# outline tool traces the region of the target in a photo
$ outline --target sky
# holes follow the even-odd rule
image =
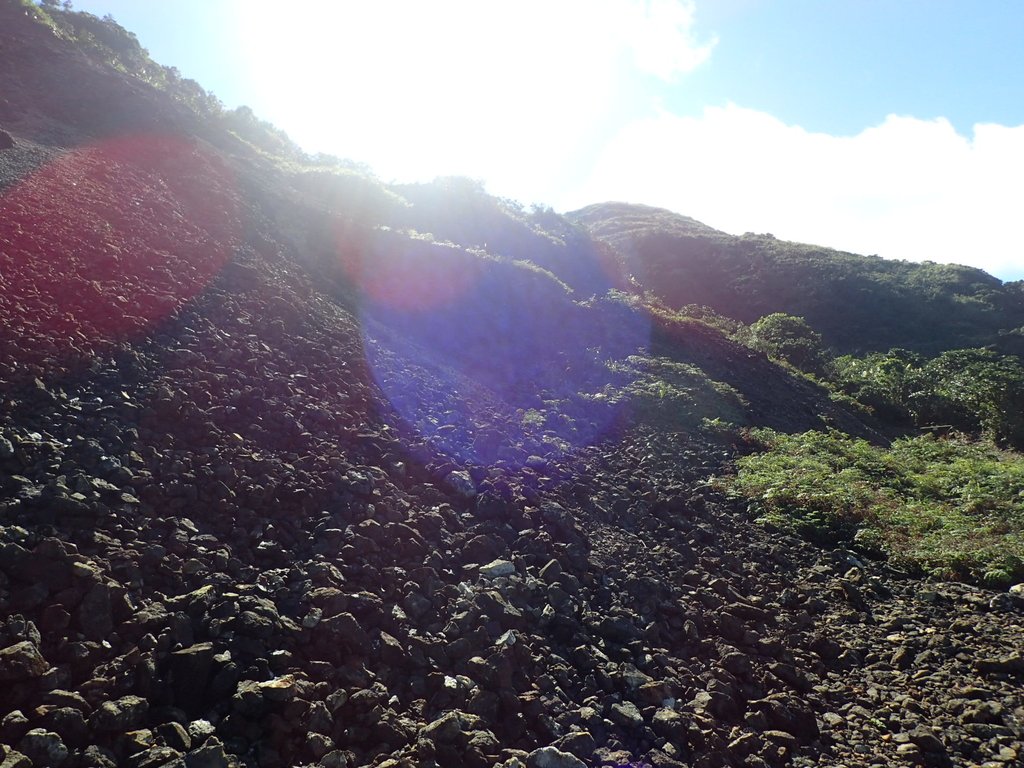
[[[372,0],[305,0],[300,5],[268,0],[74,0],[74,8],[112,17],[136,35],[157,62],[177,68],[233,107],[244,104],[285,131],[303,148],[365,163],[384,181],[415,181],[456,174],[482,180],[491,194],[566,211],[609,199],[667,207],[729,233],[770,232],[777,237],[891,258],[970,264],[1006,280],[1024,279],[1024,229],[1017,224],[1024,200],[1024,3],[1002,0]]]

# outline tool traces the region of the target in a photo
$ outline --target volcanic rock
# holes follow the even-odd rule
[[[51,667],[42,656],[35,644],[26,640],[0,650],[0,681],[8,682],[40,677]]]
[[[586,768],[586,764],[581,760],[569,752],[565,752],[554,747],[550,746],[537,749],[530,753],[526,761],[527,768]]]
[[[138,696],[128,695],[116,700],[105,701],[98,706],[89,719],[90,726],[97,730],[105,732],[123,732],[139,726],[144,722],[149,705],[148,701]]]

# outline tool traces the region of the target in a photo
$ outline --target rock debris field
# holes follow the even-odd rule
[[[34,142],[25,124],[9,124],[0,144],[0,580],[0,768],[284,768],[511,768],[793,766],[1020,766],[1024,759],[1024,595],[919,579],[845,551],[824,549],[761,526],[708,480],[730,469],[731,448],[697,431],[669,431],[621,417],[599,438],[572,450],[521,431],[522,411],[486,395],[402,354],[391,329],[361,320],[357,301],[303,252],[301,197],[259,198],[250,167],[195,139],[141,138],[96,141],[73,151]],[[398,413],[380,384],[396,380],[415,388],[438,432],[428,437]],[[445,451],[440,436],[457,434],[466,444],[497,446],[493,462],[475,462]]]

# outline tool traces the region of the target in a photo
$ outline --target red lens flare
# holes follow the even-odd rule
[[[358,288],[364,299],[387,309],[407,313],[421,313],[441,310],[456,305],[472,288],[479,279],[482,267],[480,259],[456,247],[434,242],[426,238],[379,229],[369,234],[356,250],[339,243],[341,265],[348,279]]]
[[[178,137],[145,135],[114,139],[69,151],[6,190],[0,197],[0,317],[4,328],[0,344],[0,361],[18,363],[86,357],[101,352],[104,346],[142,336],[207,286],[234,252],[240,232],[238,196],[232,175],[217,156],[194,141]]]

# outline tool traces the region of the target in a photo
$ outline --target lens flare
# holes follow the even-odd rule
[[[5,329],[0,346],[0,361],[63,360],[94,355],[107,345],[142,336],[209,284],[232,254],[240,234],[239,205],[233,177],[218,157],[195,141],[171,136],[142,135],[114,139],[68,151],[6,190],[0,198],[0,274],[4,275],[0,313]]]
[[[645,316],[609,302],[581,302],[570,288],[545,270],[532,265],[396,232],[377,232],[344,258],[346,271],[361,291],[360,317],[369,369],[391,408],[400,416],[404,427],[429,440],[435,448],[458,462],[489,465],[499,461],[522,465],[534,454],[578,449],[601,438],[619,416],[617,409],[601,398],[598,390],[607,380],[606,361],[637,351],[649,342],[649,323]],[[588,253],[585,267],[576,265],[589,289],[619,287],[619,279],[608,272],[608,264]]]
[[[481,261],[468,253],[451,245],[435,243],[424,237],[383,230],[374,231],[362,249],[349,252],[341,263],[348,277],[371,303],[382,308],[408,315],[425,317],[432,313],[458,304],[464,294],[472,290],[482,271]]]

